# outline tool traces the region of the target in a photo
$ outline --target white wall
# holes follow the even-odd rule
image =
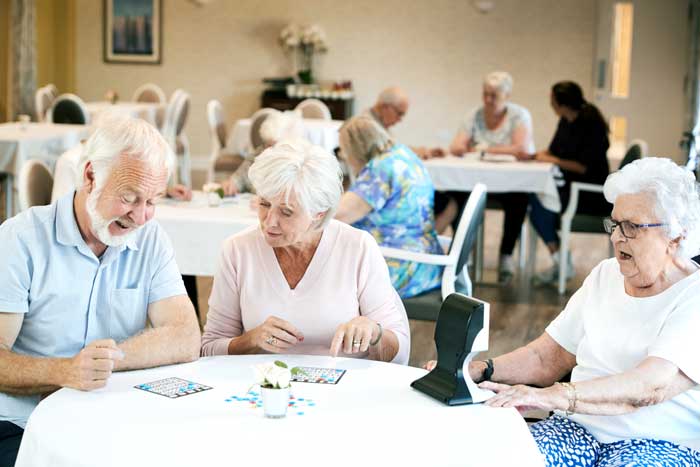
[[[76,37],[76,85],[78,94],[87,101],[99,99],[111,87],[127,100],[137,86],[148,81],[159,83],[168,94],[180,87],[192,94],[192,109],[186,130],[196,155],[209,152],[209,139],[205,115],[206,102],[215,97],[223,102],[229,123],[258,109],[263,76],[285,75],[292,71],[290,61],[277,45],[277,34],[289,21],[317,23],[326,29],[330,50],[316,66],[316,75],[323,80],[352,79],[356,92],[356,113],[371,104],[380,89],[396,83],[406,88],[413,103],[404,121],[395,128],[395,135],[408,144],[448,143],[465,111],[479,104],[481,78],[495,68],[510,71],[515,79],[513,100],[528,107],[533,114],[537,147],[548,145],[556,122],[549,105],[549,88],[556,80],[574,79],[591,91],[597,2],[590,0],[496,0],[496,9],[487,15],[479,14],[468,0],[214,0],[202,8],[184,0],[163,0],[163,60],[160,66],[103,64],[102,59],[102,1],[77,0]]]
[[[629,140],[640,138],[648,142],[651,155],[670,157],[684,163],[684,156],[678,145],[684,128],[685,95],[684,86],[688,55],[688,26],[687,22],[688,0],[631,0],[634,6],[633,40],[631,64],[630,95],[628,99],[618,99],[610,97],[611,66],[608,66],[605,89],[596,93],[596,102],[606,116],[625,116],[628,122],[627,135]],[[614,0],[598,0],[598,29],[596,57],[610,62],[611,36]]]

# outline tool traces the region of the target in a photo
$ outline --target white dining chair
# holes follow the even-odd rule
[[[295,108],[295,110],[299,111],[304,119],[314,119],[331,120],[332,118],[331,113],[327,105],[319,99],[309,98],[300,102]]]

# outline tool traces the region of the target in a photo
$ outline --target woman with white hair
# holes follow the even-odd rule
[[[225,195],[230,196],[238,193],[255,192],[254,188],[248,176],[248,172],[256,157],[263,151],[280,141],[287,139],[298,139],[303,137],[303,129],[301,119],[295,112],[272,112],[264,121],[260,127],[260,137],[263,143],[262,147],[256,148],[252,156],[245,158],[243,162],[238,166],[236,170],[222,185]]]
[[[369,232],[380,245],[423,253],[442,253],[434,226],[433,207],[434,188],[428,172],[420,160],[408,147],[394,142],[392,138],[369,117],[359,116],[349,120],[341,127],[339,138],[341,153],[356,177],[348,192],[342,197],[336,218]],[[402,298],[408,298],[437,287],[441,284],[442,270],[441,266],[388,258],[387,262],[393,285]]]
[[[517,154],[534,152],[532,121],[529,111],[525,108],[510,101],[514,81],[509,73],[497,71],[488,74],[484,79],[482,94],[483,106],[468,112],[450,146],[450,152],[454,155],[461,156],[468,152],[486,152],[496,154]],[[518,239],[527,210],[528,198],[525,193],[489,194],[489,199],[498,201],[503,205],[504,213],[503,234],[500,247],[499,266],[499,282],[508,282],[514,273],[513,250]],[[451,192],[436,196],[437,227],[439,232],[451,222],[456,227],[457,215],[460,208],[466,201],[468,194],[463,192]]]
[[[616,466],[629,465],[700,466],[700,390],[700,340],[697,335],[700,328],[700,275],[697,264],[690,259],[700,249],[700,195],[693,175],[667,159],[647,158],[632,163],[608,177],[604,187],[605,198],[615,206],[605,224],[615,250],[615,258],[604,260],[592,271],[561,313],[533,343],[494,359],[470,364],[469,373],[482,387],[498,393],[486,403],[493,407],[535,408],[556,411],[551,417],[533,425],[530,429],[549,466],[562,465]],[[555,383],[571,370],[571,383]]]
[[[215,276],[202,343],[202,355],[262,353],[291,353],[350,356],[405,364],[408,360],[410,340],[407,317],[401,301],[392,286],[387,269],[377,244],[370,235],[333,219],[342,193],[342,174],[336,158],[319,147],[302,141],[280,143],[266,150],[256,158],[249,172],[250,179],[257,193],[260,225],[230,237],[224,244],[219,270]]]

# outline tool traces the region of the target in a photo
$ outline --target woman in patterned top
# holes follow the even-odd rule
[[[336,218],[371,233],[379,245],[424,253],[442,253],[435,230],[433,213],[434,189],[430,176],[420,160],[407,146],[395,143],[388,134],[369,118],[361,116],[347,121],[340,130],[340,146],[343,156],[356,176],[354,183],[341,199]],[[394,259],[387,259],[393,285],[402,298],[408,298],[440,286],[442,267]]]

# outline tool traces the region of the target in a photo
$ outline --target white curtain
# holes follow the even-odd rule
[[[15,120],[17,116],[21,114],[34,115],[34,93],[36,89],[36,79],[35,0],[12,0],[11,7],[11,23],[12,49],[11,54],[12,84],[12,107],[8,113],[11,119]]]

